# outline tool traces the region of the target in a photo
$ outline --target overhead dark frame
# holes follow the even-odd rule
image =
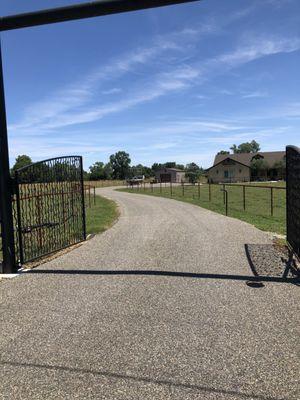
[[[53,9],[48,9],[35,12],[13,15],[4,17],[0,17],[0,31],[5,31],[48,24],[95,17],[113,14],[140,10],[191,2],[200,1],[198,0],[99,0],[97,1],[87,2],[65,7],[61,7]]]
[[[43,25],[108,15],[113,14],[127,12],[191,2],[199,1],[201,0],[98,0],[70,6],[51,9],[42,10],[35,12],[0,17],[0,33],[6,31]],[[18,268],[16,264],[14,240],[14,230],[12,208],[12,196],[14,188],[13,182],[10,176],[9,156],[5,99],[1,50],[1,40],[0,43],[0,219],[2,242],[3,263],[0,266],[0,273],[12,273],[16,272]]]

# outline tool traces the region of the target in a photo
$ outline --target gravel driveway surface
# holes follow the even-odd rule
[[[2,280],[0,284],[0,399],[103,399],[107,400],[130,399],[144,400],[237,399],[299,399],[299,331],[299,288],[293,283],[266,281],[261,289],[246,286],[247,276],[253,276],[245,252],[245,244],[270,244],[270,239],[266,234],[243,222],[225,217],[189,204],[168,199],[114,191],[110,188],[97,190],[102,194],[117,201],[121,210],[121,218],[111,229],[87,242],[77,249],[12,280]]]

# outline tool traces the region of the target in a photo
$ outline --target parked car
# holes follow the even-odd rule
[[[134,176],[134,177],[127,180],[127,183],[130,185],[139,185],[143,183],[145,179],[145,176],[143,175],[137,175],[139,176]]]

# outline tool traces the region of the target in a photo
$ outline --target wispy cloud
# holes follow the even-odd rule
[[[216,64],[220,63],[220,64],[235,68],[246,63],[259,59],[263,57],[274,55],[281,53],[288,53],[293,52],[299,50],[300,46],[300,37],[284,38],[275,38],[257,37],[249,43],[245,43],[240,46],[235,50],[218,56],[214,60]]]
[[[104,89],[101,93],[105,95],[109,95],[116,94],[122,92],[122,89],[120,88],[114,88],[116,87],[109,89],[105,90]]]
[[[163,41],[160,37],[158,46],[156,43],[153,47],[133,52],[97,72],[90,74],[79,84],[73,84],[46,101],[32,105],[27,109],[25,117],[20,123],[10,126],[11,131],[47,131],[73,125],[96,121],[110,114],[121,112],[142,104],[172,93],[184,90],[212,79],[217,75],[222,74],[229,70],[236,68],[260,58],[277,54],[293,52],[300,48],[300,38],[260,38],[252,41],[247,45],[243,44],[230,52],[226,52],[201,62],[197,60],[189,65],[185,64],[174,67],[166,65],[164,71],[156,73],[149,79],[141,79],[137,85],[119,100],[112,102],[102,102],[96,106],[90,104],[90,100],[94,98],[96,84],[100,85],[104,81],[128,72],[137,64],[144,64],[148,62],[156,55],[167,57],[166,53],[171,49],[178,49],[179,45],[168,41]],[[257,92],[243,96],[246,98],[255,97],[261,97],[261,93]],[[231,94],[231,92],[224,89],[223,94]],[[115,92],[114,88],[110,89]]]
[[[253,91],[255,92],[246,93],[241,96],[241,97],[245,99],[252,98],[263,98],[268,96],[268,93],[263,91]]]

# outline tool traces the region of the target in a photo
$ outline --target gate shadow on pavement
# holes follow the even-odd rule
[[[300,279],[297,277],[293,278],[289,278],[273,276],[263,276],[224,274],[203,273],[183,272],[160,270],[99,270],[87,269],[83,270],[79,269],[33,269],[27,271],[26,274],[67,275],[92,275],[107,276],[111,275],[116,276],[153,276],[174,277],[178,277],[198,279],[209,279],[224,280],[243,281],[266,282],[289,283],[300,284]]]
[[[252,272],[254,276],[262,280],[262,277],[276,277],[283,278],[300,279],[299,271],[297,268],[293,252],[287,249],[284,252],[281,248],[277,248],[272,244],[246,244],[245,247],[246,256]]]
[[[72,373],[89,374],[106,377],[107,378],[127,380],[142,383],[154,384],[164,386],[174,387],[209,393],[225,394],[226,395],[235,396],[235,398],[255,399],[260,400],[280,400],[276,398],[257,394],[250,394],[229,390],[219,389],[211,387],[197,385],[193,384],[177,382],[166,379],[155,379],[148,377],[140,377],[132,375],[99,370],[98,371],[81,368],[75,368],[66,366],[31,363],[17,362],[0,360],[0,364],[6,366],[26,368],[33,368]]]

